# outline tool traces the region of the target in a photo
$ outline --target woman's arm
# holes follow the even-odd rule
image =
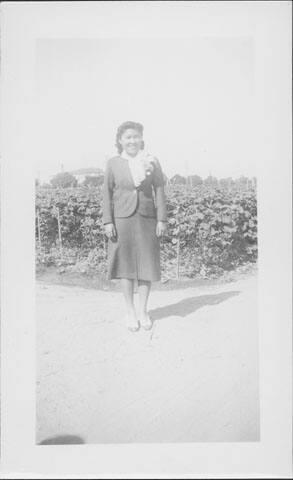
[[[110,164],[109,159],[106,166],[106,167],[104,179],[103,192],[103,212],[102,216],[103,224],[112,223],[113,223],[113,212],[112,201],[114,182],[113,175]]]
[[[164,189],[164,178],[161,166],[158,160],[159,159],[155,159],[154,165],[153,186],[155,194],[155,198],[157,210],[157,220],[160,222],[167,222],[167,218],[166,199]]]

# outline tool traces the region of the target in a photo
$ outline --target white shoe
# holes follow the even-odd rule
[[[145,330],[150,330],[152,327],[153,322],[152,321],[147,311],[146,313],[140,314],[139,318],[140,324]]]
[[[134,332],[138,331],[139,329],[139,324],[136,317],[134,313],[127,313],[125,317],[125,322],[129,331]]]

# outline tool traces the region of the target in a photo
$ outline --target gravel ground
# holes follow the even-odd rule
[[[78,443],[181,442],[230,442],[259,440],[258,366],[257,283],[257,274],[249,274],[231,283],[162,291],[154,290],[150,295],[149,309],[155,323],[151,331],[128,332],[123,323],[123,304],[120,292],[89,289],[74,286],[55,285],[37,282],[37,424],[36,441],[43,444]]]

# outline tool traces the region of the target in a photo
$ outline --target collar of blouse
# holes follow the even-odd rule
[[[142,181],[146,178],[147,173],[146,166],[147,155],[144,151],[140,151],[137,155],[133,157],[129,155],[124,151],[121,153],[121,157],[127,160],[131,173],[134,183],[136,187],[140,185]]]

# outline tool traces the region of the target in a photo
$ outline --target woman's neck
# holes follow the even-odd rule
[[[141,156],[142,152],[142,150],[139,150],[135,155],[131,155],[126,152],[123,150],[121,154],[122,157],[131,158],[133,159],[137,157]]]

